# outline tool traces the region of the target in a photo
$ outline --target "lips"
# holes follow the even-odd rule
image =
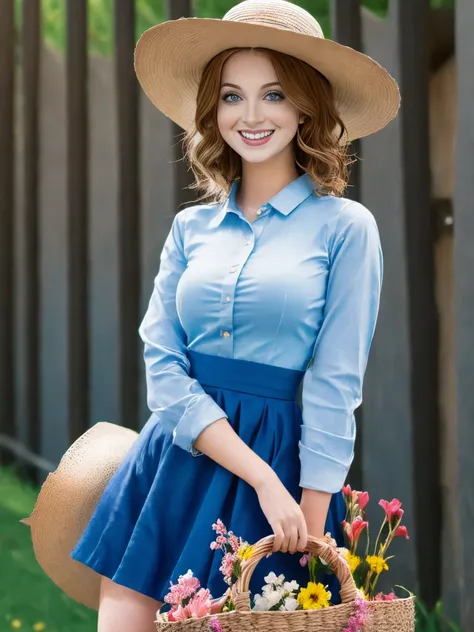
[[[260,131],[240,130],[239,134],[242,139],[247,145],[254,146],[259,146],[265,144],[269,141],[273,134],[275,130],[264,130]]]

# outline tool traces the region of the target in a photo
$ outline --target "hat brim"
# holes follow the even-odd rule
[[[269,26],[224,20],[199,18],[184,18],[179,20],[162,23],[147,30],[138,41],[135,51],[135,68],[138,79],[145,93],[154,105],[187,132],[193,128],[198,87],[204,67],[215,56],[228,48],[267,48],[291,55],[306,62],[324,75],[332,85],[338,109],[347,130],[347,141],[367,136],[385,127],[397,114],[400,103],[400,95],[397,83],[385,69],[367,55],[328,39],[319,38]]]
[[[108,482],[139,435],[132,430],[106,422],[99,422],[84,434],[70,447],[61,460],[55,472],[49,474],[41,489],[31,516],[21,521],[31,527],[31,535],[36,559],[45,572],[68,596],[92,609],[98,609],[100,593],[100,575],[86,566],[72,559],[70,554],[87,525],[98,502]]]

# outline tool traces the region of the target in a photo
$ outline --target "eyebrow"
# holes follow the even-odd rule
[[[261,86],[263,90],[264,89],[273,86],[280,86],[280,83],[278,82],[270,82]],[[241,87],[235,84],[229,83],[226,83],[222,84],[221,88],[226,87],[230,87],[238,89],[241,89]]]

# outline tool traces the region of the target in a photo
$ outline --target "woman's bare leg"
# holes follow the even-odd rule
[[[115,583],[104,576],[101,581],[101,586],[98,625],[98,632],[156,632],[155,620],[157,610],[162,606],[159,602],[132,590]]]

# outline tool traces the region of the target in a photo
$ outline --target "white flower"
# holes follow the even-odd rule
[[[270,607],[268,602],[266,598],[258,594],[255,594],[254,599],[254,605],[253,610],[256,611],[268,611]]]
[[[181,577],[184,579],[188,579],[193,577],[193,573],[191,569],[189,569],[186,574]]]
[[[298,591],[299,587],[299,584],[294,580],[290,581],[292,582],[285,582],[283,586],[285,591],[291,593],[295,591]]]
[[[298,603],[297,599],[296,599],[292,597],[287,597],[284,602],[284,605],[279,609],[289,611],[293,611],[297,609]]]
[[[279,585],[283,583],[284,579],[284,575],[280,575],[278,578],[274,572],[270,572],[265,578],[264,576],[264,581],[268,584],[275,584]]]
[[[282,589],[278,589],[267,593],[265,596],[265,598],[269,604],[270,607],[272,607],[279,603],[281,601],[283,594]]]

